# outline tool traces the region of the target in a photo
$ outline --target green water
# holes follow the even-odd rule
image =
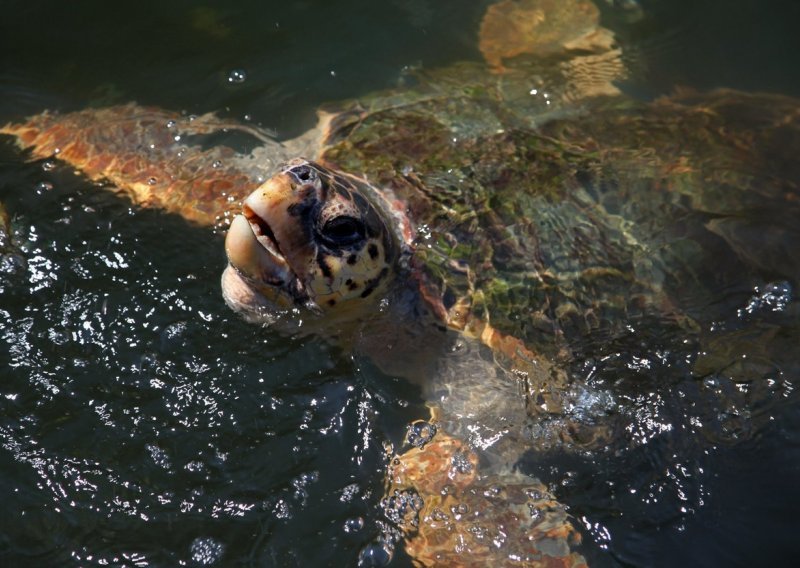
[[[407,422],[425,414],[417,388],[338,348],[310,338],[287,338],[241,321],[221,301],[218,278],[225,264],[221,237],[168,215],[137,209],[64,168],[28,162],[5,140],[0,141],[0,198],[11,215],[18,249],[4,256],[0,272],[0,490],[4,512],[0,521],[0,563],[4,566],[252,566],[353,566],[381,532],[385,442],[398,442]],[[475,36],[486,2],[414,0],[406,2],[143,2],[131,3],[5,2],[0,9],[0,123],[47,109],[69,110],[132,101],[195,113],[214,111],[273,130],[279,139],[292,137],[313,124],[317,105],[397,85],[409,67],[432,68],[463,59],[479,59]],[[599,364],[590,357],[575,369],[595,381],[618,382],[617,399],[631,411],[629,435],[640,443],[619,453],[525,455],[518,467],[543,479],[569,508],[584,536],[583,554],[595,566],[725,566],[791,562],[797,552],[800,458],[800,414],[797,409],[798,311],[792,294],[800,284],[765,277],[741,289],[721,289],[718,304],[709,307],[732,330],[732,351],[769,338],[757,380],[732,380],[723,373],[694,378],[680,361],[691,349],[663,356],[662,345],[619,342],[619,350]],[[800,47],[794,27],[800,14],[794,2],[641,2],[648,18],[621,33],[641,54],[640,74],[623,88],[633,96],[651,97],[684,85],[706,88],[722,86],[800,95]],[[605,16],[621,25],[626,18],[610,9]],[[398,548],[392,565],[411,563]],[[770,284],[777,285],[777,300],[763,296]],[[645,372],[641,355],[651,355]]]

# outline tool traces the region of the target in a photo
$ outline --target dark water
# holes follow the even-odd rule
[[[6,256],[0,276],[0,472],[0,564],[5,566],[352,565],[380,532],[385,442],[397,442],[407,422],[425,413],[419,391],[402,380],[382,374],[367,361],[310,338],[285,338],[240,321],[221,301],[217,279],[224,265],[221,237],[159,212],[137,210],[64,168],[25,163],[9,143],[0,143],[0,198],[11,215],[20,252]],[[746,565],[793,561],[799,551],[800,413],[797,408],[798,338],[797,282],[771,281],[767,276],[747,289],[719,290],[720,340],[757,363],[697,377],[652,345],[648,361],[635,341],[602,361],[591,380],[617,384],[617,397],[631,414],[629,451],[608,454],[525,456],[521,465],[550,483],[583,530],[585,556],[596,566]],[[212,2],[132,3],[4,2],[0,22],[0,122],[48,109],[66,110],[131,101],[194,112],[218,111],[242,120],[246,115],[285,139],[312,125],[316,105],[395,85],[404,68],[479,58],[474,37],[485,3],[414,0],[406,2]],[[648,18],[620,34],[642,54],[641,74],[625,88],[635,96],[651,97],[683,84],[703,88],[722,86],[800,95],[800,45],[795,29],[800,10],[794,2],[641,2]],[[398,550],[395,566],[410,562]]]

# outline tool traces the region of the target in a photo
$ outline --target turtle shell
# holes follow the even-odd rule
[[[378,187],[388,188],[403,202],[416,229],[416,255],[453,327],[464,327],[471,317],[490,322],[493,328],[550,357],[585,341],[605,341],[639,318],[654,317],[681,330],[693,329],[691,306],[712,294],[713,250],[742,262],[735,269],[745,270],[748,264],[792,278],[798,276],[798,253],[770,243],[786,242],[776,237],[759,244],[740,237],[760,223],[769,236],[765,213],[752,214],[767,203],[773,212],[787,218],[798,213],[793,184],[789,138],[797,142],[797,103],[791,98],[720,91],[702,95],[685,93],[646,104],[618,98],[600,98],[592,102],[590,111],[552,119],[534,129],[522,125],[503,106],[498,110],[498,92],[487,87],[483,95],[473,88],[469,98],[470,114],[451,108],[468,104],[458,97],[433,98],[416,94],[401,105],[395,98],[349,106],[332,125],[322,157],[327,164],[362,175]],[[455,114],[473,122],[465,128],[450,119]]]

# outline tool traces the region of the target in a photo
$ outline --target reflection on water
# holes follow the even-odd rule
[[[0,147],[0,197],[10,213],[10,228],[0,233],[0,486],[6,513],[0,521],[0,559],[5,563],[47,565],[354,565],[361,554],[382,556],[375,543],[385,521],[377,505],[383,493],[387,443],[397,444],[408,422],[427,415],[418,388],[381,372],[368,361],[310,338],[286,338],[243,322],[223,306],[217,278],[224,264],[221,239],[210,230],[193,228],[176,217],[136,209],[49,161],[25,165],[5,142]],[[765,562],[791,553],[797,522],[800,417],[797,411],[798,282],[764,271],[757,280],[721,288],[717,297],[692,309],[714,316],[691,339],[637,321],[606,345],[587,343],[570,370],[583,379],[572,413],[614,414],[615,442],[607,452],[527,452],[515,467],[545,481],[584,531],[583,554],[595,565],[723,565]],[[57,36],[53,43],[21,41],[27,25],[5,34],[17,59],[1,58],[0,91],[12,95],[0,101],[0,117],[15,117],[46,108],[135,100],[200,111],[228,107],[235,116],[250,114],[287,136],[303,129],[317,103],[391,85],[403,67],[478,57],[471,33],[483,10],[421,2],[344,9],[311,3],[281,3],[270,12],[259,5],[158,8],[163,17],[105,9],[66,16],[63,2],[36,16],[38,38]],[[695,76],[695,65],[669,53],[692,27],[678,10],[642,1],[670,24],[641,49],[654,54],[653,80],[640,88],[657,90]],[[380,24],[389,18],[399,27],[396,42],[386,42]],[[105,57],[84,37],[88,28],[112,51]],[[761,86],[753,75],[742,86],[776,88],[774,70]],[[6,21],[25,23],[30,15],[20,3]],[[706,2],[697,10],[715,21],[718,3]],[[793,70],[792,62],[771,62],[768,69]],[[147,32],[169,40],[162,44],[145,40]],[[716,73],[725,78],[737,69],[734,65]],[[78,26],[77,15],[87,18],[92,26]],[[304,65],[285,65],[296,56]],[[409,562],[399,551],[395,563]]]
[[[395,391],[389,405],[378,388],[365,390],[363,373],[343,356],[313,342],[276,341],[268,333],[239,321],[220,302],[217,280],[221,262],[221,241],[208,231],[189,228],[185,223],[131,210],[118,200],[95,193],[85,182],[57,173],[53,191],[36,197],[36,209],[18,213],[13,225],[28,271],[5,275],[2,318],[4,364],[2,440],[5,451],[3,488],[9,512],[2,528],[17,558],[37,558],[56,564],[67,560],[169,564],[224,554],[226,549],[258,558],[284,558],[301,553],[298,562],[322,563],[329,552],[306,550],[297,544],[309,538],[348,539],[352,548],[365,539],[363,530],[344,530],[347,520],[374,516],[372,495],[380,491],[383,470],[382,421],[392,416],[399,403]],[[325,473],[325,486],[320,488],[320,471]]]

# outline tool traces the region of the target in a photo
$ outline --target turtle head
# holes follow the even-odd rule
[[[227,234],[225,246],[229,264],[223,276],[223,293],[228,304],[250,320],[269,321],[275,313],[295,308],[306,308],[317,314],[361,312],[385,291],[393,278],[401,246],[392,227],[392,220],[375,201],[376,192],[365,182],[303,159],[295,159],[284,165],[279,171],[244,200],[242,213],[235,217]]]

